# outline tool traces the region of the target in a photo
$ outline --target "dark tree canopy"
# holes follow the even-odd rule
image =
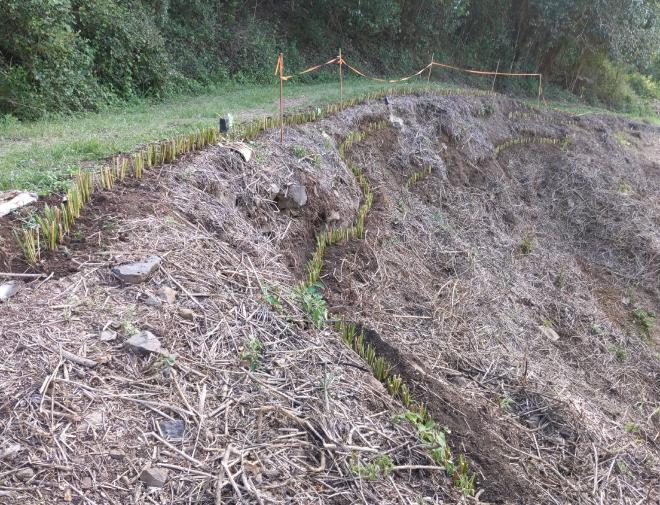
[[[257,0],[246,2],[231,0],[0,0],[0,112],[33,118],[50,111],[63,112],[94,109],[113,102],[144,96],[158,97],[178,91],[192,91],[201,86],[233,80],[240,82],[268,82],[277,50],[286,51],[288,68],[297,68],[334,54],[339,46],[357,62],[380,74],[406,72],[426,65],[432,52],[443,61],[474,67],[543,72],[547,80],[570,91],[621,108],[631,107],[638,94],[647,98],[657,96],[660,62],[659,0]]]

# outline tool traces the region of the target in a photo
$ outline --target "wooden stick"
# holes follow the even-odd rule
[[[280,85],[280,142],[283,143],[283,110],[284,106],[283,101],[283,65],[284,67],[283,58],[283,54],[281,51],[279,54],[279,63]]]
[[[500,60],[498,59],[497,65],[494,77],[493,78],[491,90],[491,94],[492,93],[494,92],[494,88],[498,72],[500,64]]]
[[[0,277],[13,278],[26,278],[33,279],[46,277],[46,274],[42,273],[40,274],[18,273],[4,272],[0,272]]]
[[[433,66],[434,62],[434,53],[432,53],[431,64],[430,62],[429,70],[427,78],[427,86],[430,86],[430,80]]]
[[[340,91],[340,109],[343,110],[343,68],[342,51],[340,47],[339,49],[339,69]]]

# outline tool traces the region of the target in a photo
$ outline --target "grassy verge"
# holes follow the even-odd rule
[[[113,154],[131,151],[141,144],[193,131],[216,124],[219,117],[230,112],[239,123],[260,116],[276,114],[278,107],[278,90],[276,85],[221,88],[198,96],[184,96],[153,104],[145,102],[101,113],[91,113],[26,123],[0,125],[0,190],[15,188],[27,189],[43,194],[63,189],[70,179],[70,174],[82,167],[93,166]],[[285,83],[285,103],[288,111],[314,104],[322,105],[338,100],[339,91],[337,83],[306,84]],[[345,84],[344,95],[347,99],[385,86],[380,83],[362,80],[350,80]],[[420,81],[415,85],[424,86],[426,82]]]

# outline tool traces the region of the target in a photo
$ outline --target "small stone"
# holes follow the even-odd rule
[[[124,345],[135,352],[144,353],[161,353],[164,351],[158,338],[152,333],[148,331],[142,331],[127,339]]]
[[[108,342],[113,341],[117,338],[118,333],[115,331],[110,329],[106,329],[101,332],[100,336],[100,340],[104,342]]]
[[[177,291],[167,286],[163,286],[155,293],[161,300],[167,302],[165,303],[171,304],[175,303],[177,295]]]
[[[91,478],[88,476],[84,476],[81,482],[81,488],[84,489],[90,489],[93,487],[93,483]]]
[[[140,479],[149,487],[163,487],[167,481],[168,476],[168,472],[166,469],[158,468],[146,468],[141,472]]]
[[[19,289],[19,283],[15,281],[11,281],[1,284],[0,285],[0,302],[4,302],[6,301],[17,293]]]
[[[108,454],[111,459],[116,460],[123,460],[125,457],[125,453],[122,451],[118,449],[112,449],[114,450],[110,450]]]
[[[178,441],[183,440],[183,436],[185,431],[185,422],[182,420],[165,420],[158,423],[161,433],[167,440]]]
[[[16,478],[24,482],[29,480],[33,478],[35,474],[34,470],[30,467],[26,467],[21,469],[15,473]]]
[[[272,196],[274,196],[280,193],[280,186],[275,183],[271,183],[269,187],[269,194]]]
[[[17,190],[12,190],[10,191],[6,191],[0,192],[0,217],[4,216],[15,210],[28,205],[38,200],[38,194]]]
[[[153,255],[141,261],[122,264],[116,266],[111,269],[112,273],[123,282],[131,284],[138,284],[144,282],[158,268],[161,262],[161,258],[157,256]]]
[[[161,299],[156,297],[152,295],[145,295],[144,302],[148,306],[156,308],[161,307],[162,303]]]
[[[331,211],[327,218],[327,222],[338,222],[342,219],[341,218],[340,214],[336,211]]]
[[[182,318],[191,321],[193,321],[195,317],[195,313],[191,309],[185,308],[179,308],[178,311],[178,315]]]
[[[546,326],[539,326],[539,329],[544,336],[550,340],[554,342],[558,341],[560,337],[559,336],[554,329],[551,328]]]
[[[94,411],[84,416],[83,421],[83,426],[90,428],[99,428],[103,426],[104,422],[104,415],[102,411]]]
[[[279,208],[283,210],[288,209],[295,209],[302,208],[307,202],[307,194],[305,186],[300,184],[294,183],[288,187],[285,191],[280,191],[277,195],[275,199]]]
[[[11,459],[20,452],[22,448],[20,444],[10,444],[10,445],[0,448],[0,460],[7,459]]]

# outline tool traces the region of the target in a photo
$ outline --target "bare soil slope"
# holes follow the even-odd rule
[[[144,180],[96,198],[70,243],[40,265],[54,277],[24,284],[18,294],[0,308],[0,503],[459,503],[653,503],[658,500],[660,399],[657,326],[645,332],[640,315],[660,311],[660,141],[658,129],[620,119],[534,111],[504,97],[402,97],[352,108],[331,118],[288,130],[284,147],[273,132],[259,137],[251,163],[220,145],[153,171]],[[347,160],[362,167],[375,195],[364,238],[327,248],[322,278],[330,311],[360,324],[378,350],[441,424],[455,453],[464,452],[477,478],[477,498],[463,498],[429,457],[411,424],[398,420],[404,411],[334,330],[314,328],[300,308],[293,289],[302,280],[319,231],[353,222],[362,192],[337,148],[346,135],[375,120],[389,123],[354,146]],[[162,257],[161,268],[145,284],[122,285],[108,267],[152,254]],[[152,331],[169,353],[138,355],[123,343],[138,330]],[[309,201],[299,210],[279,210],[275,195],[292,183],[305,185]],[[515,145],[496,154],[496,146],[512,138],[559,139],[562,143]],[[163,487],[146,487],[144,469],[168,471]],[[174,303],[155,301],[162,286],[177,292]],[[19,264],[7,246],[2,260],[9,266]],[[429,167],[432,173],[412,183],[409,177]],[[102,330],[117,331],[115,340],[101,341]],[[392,471],[376,469],[388,455]]]

